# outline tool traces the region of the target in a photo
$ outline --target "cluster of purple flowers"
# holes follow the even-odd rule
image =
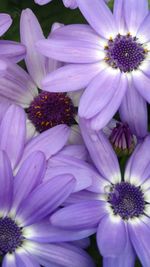
[[[6,40],[0,40],[0,218],[0,255],[3,267],[95,267],[94,259],[85,251],[90,243],[90,236],[96,233],[96,239],[99,252],[103,258],[103,267],[134,267],[137,256],[143,267],[150,267],[150,152],[150,136],[148,130],[148,105],[150,101],[150,13],[148,7],[148,0],[114,0],[113,12],[109,9],[108,0],[63,0],[64,6],[72,9],[79,8],[81,12],[89,24],[80,24],[66,25],[54,23],[49,34],[46,39],[38,21],[31,9],[22,10],[20,21],[20,43]],[[0,35],[1,37],[13,22],[8,14],[0,14]],[[47,4],[50,0],[34,0],[37,4],[42,5]],[[26,69],[17,64],[21,59],[25,61]],[[126,166],[122,162],[128,160]]]

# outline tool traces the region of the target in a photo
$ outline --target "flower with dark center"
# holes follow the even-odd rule
[[[0,218],[0,255],[2,255],[2,256],[8,253],[13,253],[16,249],[22,245],[23,238],[22,233],[22,229],[18,227],[16,223],[10,218],[6,217],[2,218]]]
[[[58,125],[61,124],[65,124],[69,126],[71,126],[76,123],[74,118],[76,113],[75,108],[70,98],[64,93],[57,93],[41,92],[38,96],[34,98],[29,107],[26,111],[28,115],[29,120],[32,122],[38,132],[42,132],[48,129]]]
[[[147,114],[146,101],[150,103],[150,91],[149,87],[150,81],[150,76],[149,72],[150,66],[150,61],[149,52],[150,44],[149,25],[150,17],[148,5],[148,0],[114,0],[113,14],[104,1],[100,0],[90,1],[76,0],[80,10],[90,25],[76,24],[78,25],[68,25],[60,28],[51,33],[51,38],[38,41],[36,46],[41,54],[54,59],[67,63],[61,68],[49,74],[43,79],[42,86],[43,90],[51,92],[63,92],[73,90],[73,91],[86,88],[80,100],[79,107],[79,117],[90,120],[91,129],[98,130],[103,129],[108,123],[120,107],[125,121],[130,125],[132,121],[135,129],[140,133],[140,137],[146,136],[147,132],[146,126],[147,122]],[[137,116],[138,110],[142,113]]]
[[[117,184],[112,187],[110,192],[108,195],[108,202],[110,203],[111,207],[112,208],[115,215],[118,215],[123,218],[121,219],[127,220],[130,218],[138,217],[144,214],[144,210],[145,204],[144,197],[142,191],[137,187],[127,182],[122,182],[118,184]]]
[[[43,181],[43,172],[46,167],[46,160],[44,155],[41,151],[34,152],[23,161],[15,177],[13,177],[11,165],[10,161],[6,153],[2,150],[0,150],[0,218],[0,253],[2,264],[2,266],[14,266],[18,267],[26,265],[36,267],[41,265],[44,266],[80,267],[95,266],[92,260],[87,253],[72,244],[63,242],[67,242],[81,239],[87,234],[86,231],[79,231],[75,233],[73,230],[68,232],[53,227],[50,223],[48,217],[58,209],[72,192],[74,189],[76,182],[72,175],[67,174],[55,176],[47,181]]]
[[[150,174],[150,157],[149,153],[150,147],[150,136],[147,136],[144,141],[137,146],[129,160],[125,169],[124,177],[123,178],[119,167],[118,160],[115,153],[106,136],[102,131],[93,131],[89,126],[90,122],[80,119],[80,126],[83,137],[91,158],[97,171],[95,176],[99,177],[99,183],[94,188],[89,188],[68,198],[70,202],[77,203],[63,208],[55,213],[51,218],[51,223],[66,230],[73,229],[89,229],[93,227],[97,228],[97,242],[100,252],[104,258],[104,266],[134,266],[135,258],[135,251],[143,266],[149,266],[150,252],[149,238],[150,234],[150,184],[149,180]]]
[[[119,34],[113,41],[113,39],[109,40],[108,44],[105,48],[106,52],[106,57],[105,59],[108,64],[112,67],[117,69],[118,68],[119,68],[121,72],[130,72],[134,70],[137,70],[140,65],[145,58],[148,51],[144,50],[144,49],[140,43],[138,43],[138,40],[135,36],[134,38],[128,34],[125,36]]]
[[[109,139],[114,149],[118,156],[126,155],[130,155],[133,151],[134,150],[136,141],[135,142],[135,137],[132,133],[127,123],[120,122],[116,122],[116,126],[113,128],[111,133],[109,137]]]
[[[37,50],[35,46],[35,42],[44,38],[40,24],[31,9],[22,10],[20,25],[21,41],[26,47],[26,54],[25,61],[28,73],[18,65],[10,62],[2,78],[0,76],[0,99],[2,99],[4,107],[6,104],[6,109],[12,102],[24,108],[27,113],[26,119],[27,125],[27,138],[28,140],[33,136],[37,135],[42,132],[57,125],[64,124],[68,125],[70,127],[71,131],[69,142],[72,143],[80,143],[82,141],[79,128],[76,121],[76,114],[80,96],[80,92],[70,93],[50,93],[41,91],[41,81],[46,74],[49,73],[62,66],[61,62],[53,60],[41,55]],[[52,25],[52,32],[57,28],[62,27],[62,25],[58,23]],[[3,116],[3,110],[1,107],[0,112],[0,117]]]

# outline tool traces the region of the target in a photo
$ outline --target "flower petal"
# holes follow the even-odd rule
[[[149,77],[143,73],[143,72],[139,70],[138,72],[138,70],[134,72],[132,78],[133,76],[133,83],[135,87],[145,100],[150,103],[150,91],[149,87],[150,77]]]
[[[40,244],[32,242],[28,242],[26,245],[27,250],[32,254],[34,255],[34,259],[35,257],[42,265],[47,266],[53,266],[55,267],[55,264],[59,267],[61,266],[66,267],[93,267],[95,266],[92,260],[85,251],[72,245],[70,245],[63,243],[58,244],[60,245],[54,244]]]
[[[90,124],[90,125],[92,129],[97,131],[105,127],[109,122],[112,118],[115,113],[116,113],[120,106],[123,98],[124,98],[125,93],[127,89],[127,81],[125,76],[123,75],[122,75],[119,83],[118,86],[115,91],[114,94],[110,100],[101,111],[92,118],[91,117]],[[101,102],[103,102],[102,100]]]
[[[95,63],[93,64],[69,64],[58,69],[54,72],[48,74],[42,82],[42,89],[46,91],[55,92],[62,92],[75,91],[83,88],[87,86],[92,79],[98,74],[101,69],[101,63]],[[67,84],[66,82],[67,79]]]
[[[40,89],[41,87],[41,82],[42,78],[46,75],[46,66],[45,68],[46,62],[46,58],[42,55],[36,50],[35,43],[39,40],[44,39],[44,36],[42,30],[38,21],[31,9],[27,8],[28,9],[23,10],[21,14],[20,27],[20,31],[21,39],[22,43],[26,46],[27,50],[27,53],[25,59],[26,64],[28,71],[36,84],[37,84]]]
[[[69,206],[61,209],[57,211],[51,216],[50,220],[52,224],[61,228],[69,230],[83,230],[97,227],[98,224],[101,218],[107,213],[105,205],[105,202],[98,200],[89,200],[91,201],[86,201],[72,205]]]
[[[117,90],[118,84],[119,86],[120,75],[120,71],[109,68],[105,68],[105,69],[101,71],[89,85],[86,90],[83,94],[80,101],[79,112],[80,116],[88,119],[92,117],[102,110],[109,102],[112,97]],[[91,109],[91,105],[92,103],[92,107]]]
[[[81,40],[74,39],[74,37],[70,37],[70,39],[68,39],[64,36],[63,38],[60,34],[59,38],[52,35],[52,37],[46,40],[41,40],[36,43],[36,46],[41,53],[46,56],[49,57],[53,58],[57,60],[69,63],[92,63],[97,62],[104,58],[105,56],[104,50],[98,43],[94,43]]]
[[[149,244],[150,228],[143,222],[139,219],[138,218],[136,223],[129,223],[128,226],[130,237],[131,241],[138,256],[143,266],[148,267],[149,265],[150,253]]]
[[[20,159],[22,155],[25,143],[26,131],[26,119],[24,110],[18,106],[12,105],[8,108],[8,109],[1,123],[0,128],[0,148],[6,152],[11,162],[12,168],[15,168]]]
[[[9,101],[14,103],[19,104],[24,107],[28,107],[30,103],[38,93],[37,89],[35,85],[32,81],[29,75],[20,67],[16,64],[10,63],[10,61],[7,61],[7,68],[2,78],[0,78],[0,98],[1,96],[5,98]]]
[[[122,121],[127,122],[132,132],[132,133],[141,138],[145,136],[147,133],[147,106],[145,101],[143,98],[134,87],[133,83],[131,82],[128,83],[129,87],[121,104],[120,109],[120,116]],[[139,111],[140,109],[140,113]]]
[[[83,145],[68,145],[64,147],[58,154],[59,155],[71,156],[85,161],[85,159],[86,161],[88,157],[88,153],[85,146]]]
[[[138,186],[139,186],[144,183],[148,178],[149,180],[150,172],[150,159],[149,155],[150,143],[150,136],[147,136],[144,141],[139,145],[137,147],[130,158],[127,165],[125,172],[125,180],[135,184]]]
[[[5,61],[0,59],[0,78],[4,76],[7,70],[7,66],[8,67]]]
[[[63,125],[59,125],[52,128],[31,139],[27,144],[24,150],[24,153],[22,157],[21,162],[23,162],[32,152],[39,151],[43,152],[46,158],[46,160],[60,151],[65,145],[67,143],[70,132],[70,128],[64,124],[65,125],[61,124]]]
[[[95,233],[97,229],[93,228],[86,230],[79,231],[75,230],[70,231],[68,230],[61,229],[51,225],[49,221],[42,221],[42,222],[28,226],[24,228],[24,236],[29,240],[31,240],[37,242],[48,242],[50,243],[68,242],[82,239]]]
[[[80,126],[84,141],[90,154],[91,158],[93,161],[96,167],[102,176],[106,179],[112,183],[118,182],[121,181],[121,177],[120,170],[117,158],[115,153],[107,138],[103,132],[102,131],[98,133],[99,132],[94,131],[90,128],[88,124],[89,122],[82,119],[81,121],[80,119]]]
[[[132,1],[134,0],[129,0],[124,2],[124,6],[125,18],[127,26],[129,32],[135,36],[140,25],[144,18],[148,13],[148,1],[146,0],[140,0]]]
[[[63,2],[65,6],[65,7],[73,9],[77,8],[77,5],[76,0],[63,0]]]
[[[76,192],[84,189],[88,187],[92,186],[93,190],[104,190],[102,189],[105,184],[105,180],[99,176],[97,172],[94,169],[94,168],[87,163],[74,157],[62,155],[56,155],[56,156],[50,159],[48,163],[48,167],[45,175],[44,180],[47,180],[57,175],[65,174],[66,173],[70,173],[76,180],[76,186],[74,190]],[[99,188],[97,188],[98,186],[99,184]]]
[[[94,2],[91,2],[91,0],[86,0],[86,2],[82,0],[76,0],[77,3],[79,8],[86,19],[89,23],[95,30],[101,36],[108,39],[111,37],[114,37],[116,34],[116,26],[115,21],[112,14],[110,10],[104,2],[105,1],[94,0]]]
[[[129,238],[128,236],[128,238],[126,248],[124,250],[122,254],[117,257],[113,257],[105,258],[103,260],[103,267],[133,267],[135,266],[135,253],[131,244],[131,242]]]
[[[97,239],[98,247],[103,257],[115,257],[120,256],[121,252],[122,254],[126,246],[127,240],[125,225],[122,219],[118,216],[119,217],[115,216],[111,217],[111,214],[110,216],[106,216],[103,218],[102,219],[99,225],[97,235]]]
[[[19,206],[24,199],[28,197],[28,196],[33,190],[36,186],[40,184],[44,175],[46,168],[46,163],[44,155],[42,152],[33,152],[24,162],[21,166],[14,180],[14,192],[13,203],[12,212],[15,213],[19,207]]]
[[[13,41],[1,40],[0,41],[0,56],[1,58],[5,58],[12,61],[12,62],[16,63],[24,58],[26,51],[25,46],[19,43]]]
[[[9,159],[6,153],[5,152],[0,150],[0,185],[1,183],[0,190],[0,215],[1,217],[7,215],[7,213],[9,210],[11,206],[11,204],[13,193],[13,176],[11,167]]]
[[[24,200],[17,213],[17,219],[19,218],[21,225],[26,226],[34,223],[41,220],[46,217],[52,212],[59,206],[60,206],[73,190],[75,185],[75,181],[73,177],[70,175],[66,174],[66,175],[57,176],[53,178],[46,182],[44,182],[37,187],[28,197],[28,198]]]
[[[16,261],[15,256],[13,253],[9,254],[11,253],[7,253],[4,257],[3,259],[2,266],[3,267],[19,267],[16,265]]]
[[[124,0],[115,0],[114,3],[113,13],[116,21],[116,24],[118,28],[118,32],[123,35],[126,33],[125,17],[124,14]]]
[[[8,29],[11,25],[12,24],[12,20],[10,16],[10,15],[4,13],[0,13],[0,36],[2,36]]]
[[[30,254],[21,247],[22,248],[17,249],[16,254],[15,252],[16,260],[17,267],[40,267],[39,263],[37,262],[36,261]]]
[[[35,2],[36,3],[40,5],[44,5],[52,1],[53,0],[34,0]]]
[[[150,21],[150,13],[148,13],[148,14],[144,19],[141,24],[137,32],[137,38],[139,38],[140,42],[144,42],[142,43],[149,42],[150,40],[150,31],[149,27]]]

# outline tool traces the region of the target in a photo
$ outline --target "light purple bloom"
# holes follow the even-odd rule
[[[2,264],[3,267],[14,267],[27,266],[40,267],[40,265],[47,266],[81,267],[95,266],[92,260],[80,247],[84,246],[82,243],[78,248],[72,244],[61,242],[76,240],[75,231],[65,231],[52,226],[48,220],[48,216],[54,212],[64,201],[72,191],[75,185],[75,181],[71,175],[60,175],[46,182],[42,183],[43,176],[46,166],[46,160],[44,154],[39,151],[34,152],[28,157],[26,159],[20,167],[15,177],[13,175],[10,161],[6,153],[0,150],[0,181],[1,185],[0,190],[0,253],[3,257]],[[76,236],[81,235],[82,231],[78,231]]]
[[[83,136],[91,157],[101,177],[102,182],[97,188],[97,193],[94,194],[88,190],[74,194],[67,201],[71,203],[78,203],[64,208],[56,212],[50,219],[53,225],[61,227],[63,229],[88,229],[92,227],[97,227],[97,242],[100,252],[104,258],[104,266],[107,267],[111,266],[114,267],[118,266],[133,267],[135,260],[135,251],[143,266],[149,266],[150,252],[149,246],[150,224],[150,185],[149,181],[150,171],[150,157],[149,153],[150,145],[150,136],[146,137],[143,143],[140,143],[136,148],[128,162],[125,171],[124,178],[122,179],[117,158],[111,146],[103,132],[97,133],[90,129],[88,122],[81,120],[81,127]]]
[[[21,40],[26,48],[26,52],[25,61],[29,74],[20,67],[7,61],[7,70],[0,81],[0,102],[15,103],[26,109],[27,116],[28,136],[33,136],[50,128],[60,124],[67,124],[72,129],[70,139],[70,143],[81,143],[82,140],[78,125],[76,125],[77,113],[76,109],[82,91],[74,93],[52,93],[42,92],[36,88],[41,88],[41,80],[46,74],[58,68],[62,63],[52,59],[49,59],[42,55],[36,50],[35,43],[39,40],[44,38],[43,32],[37,19],[30,9],[26,9],[21,13],[20,30]],[[52,27],[53,32],[57,28],[61,27],[61,24],[55,23]]]
[[[119,0],[114,0],[114,9],[113,14],[105,3],[102,0],[88,1],[77,0],[78,6],[90,25],[70,25],[62,27],[51,34],[50,40],[42,40],[37,43],[37,47],[42,54],[71,64],[69,64],[48,75],[43,82],[43,89],[52,92],[60,92],[72,90],[73,91],[87,87],[81,98],[79,109],[79,115],[84,118],[89,119],[92,128],[97,130],[103,128],[110,120],[119,107],[122,120],[127,122],[132,121],[140,133],[141,137],[145,136],[147,125],[147,112],[145,100],[150,102],[149,79],[149,25],[150,15],[148,12],[148,0],[127,1]]]
[[[25,51],[25,46],[19,43],[12,41],[4,40],[0,40],[0,58],[3,59],[8,59],[12,61],[13,62],[17,62],[21,60],[25,55],[26,49]],[[9,15],[4,13],[0,13],[0,36],[2,36],[8,29],[11,25],[12,24],[12,20],[10,16]],[[2,63],[2,66],[1,63],[0,61],[0,71],[1,69],[5,63]]]

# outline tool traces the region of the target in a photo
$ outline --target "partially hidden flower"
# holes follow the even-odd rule
[[[19,105],[25,109],[27,115],[28,137],[35,135],[60,124],[65,124],[71,127],[72,131],[71,130],[70,142],[81,143],[82,139],[77,124],[77,110],[78,100],[82,92],[66,94],[67,93],[52,93],[41,91],[41,80],[46,74],[58,68],[62,64],[54,59],[49,59],[42,55],[36,50],[35,43],[40,39],[44,39],[44,36],[38,20],[30,9],[22,10],[20,25],[21,42],[26,46],[26,52],[25,61],[29,74],[17,65],[9,62],[7,62],[8,67],[6,72],[0,80],[0,102],[15,103]],[[54,30],[62,25],[57,23],[53,25],[53,30]]]
[[[46,160],[44,155],[42,152],[38,151],[31,153],[22,164],[14,178],[10,160],[4,151],[0,150],[0,182],[1,184],[0,191],[0,255],[2,258],[2,266],[8,267],[13,266],[19,267],[25,265],[36,267],[45,266],[84,267],[94,266],[92,259],[81,248],[84,244],[77,242],[73,242],[79,245],[77,247],[70,243],[64,243],[64,241],[72,241],[76,240],[78,236],[83,231],[63,231],[52,226],[49,221],[48,218],[64,201],[72,191],[75,185],[75,179],[70,175],[60,175],[46,182],[42,182],[43,176],[46,166]]]
[[[118,121],[114,119],[112,119],[108,124],[106,127],[104,127],[103,131],[108,138],[113,147],[115,151],[118,156],[125,156],[130,155],[133,151],[138,141],[138,137],[134,134],[132,132],[129,126],[126,122]],[[140,140],[141,142],[141,139]]]
[[[48,40],[42,40],[37,43],[37,47],[41,53],[49,57],[55,58],[67,63],[70,63],[50,74],[43,80],[43,89],[52,92],[75,91],[81,88],[86,88],[81,98],[79,106],[79,116],[89,120],[92,128],[96,130],[102,129],[108,123],[120,106],[120,111],[121,119],[129,124],[130,120],[136,127],[141,137],[145,136],[147,129],[147,112],[146,101],[150,102],[149,77],[149,23],[150,17],[147,0],[139,0],[135,1],[129,0],[125,1],[121,0],[115,0],[113,14],[104,1],[98,0],[93,1],[89,0],[85,1],[77,0],[77,4],[90,26],[82,24],[65,26],[53,32]]]
[[[5,109],[3,117],[0,124],[0,149],[5,151],[9,158],[14,173],[15,175],[21,165],[33,152],[37,151],[41,151],[45,155],[46,161],[46,170],[43,177],[43,181],[47,181],[53,177],[72,172],[74,177],[76,181],[75,189],[74,187],[75,192],[79,191],[91,186],[93,180],[95,184],[98,179],[93,169],[87,162],[86,164],[87,156],[87,151],[83,145],[67,145],[70,135],[70,129],[67,125],[63,124],[54,127],[34,137],[27,140],[26,117],[24,110],[20,106],[12,105],[6,109]]]
[[[150,192],[149,188],[150,162],[150,157],[149,153],[150,145],[150,136],[147,136],[144,141],[138,144],[127,164],[125,170],[124,177],[121,177],[121,174],[117,158],[108,140],[103,132],[95,132],[89,128],[89,123],[81,120],[80,124],[83,136],[93,162],[98,171],[101,178],[101,182],[99,186],[97,186],[97,193],[93,193],[87,190],[72,195],[69,202],[74,204],[64,208],[58,211],[52,216],[50,220],[53,225],[61,227],[63,229],[88,229],[92,227],[97,227],[97,242],[99,250],[103,257],[104,266],[134,266],[135,260],[135,253],[138,257],[144,267],[149,265],[150,251],[149,246],[150,224]]]

